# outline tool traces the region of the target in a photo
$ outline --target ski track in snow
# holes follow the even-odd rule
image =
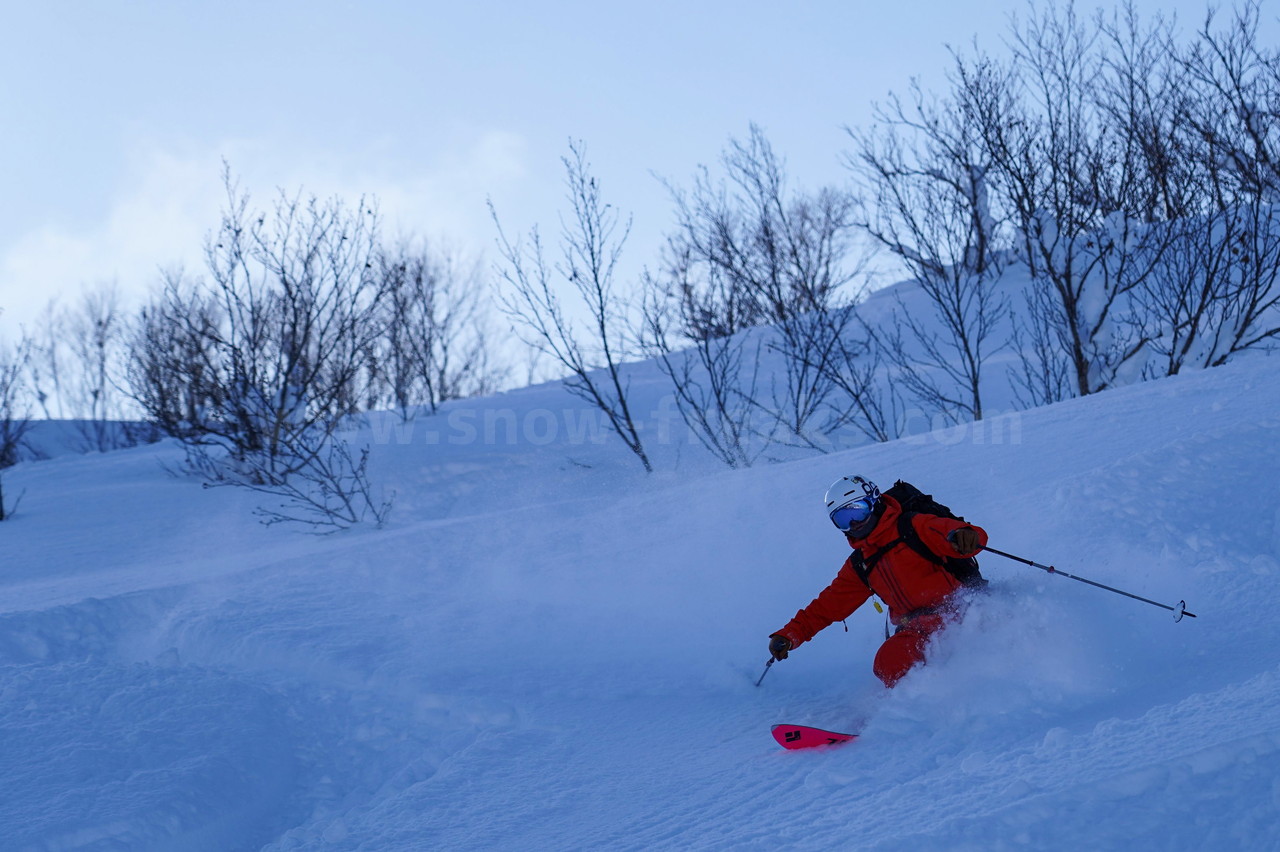
[[[380,464],[402,493],[392,528],[316,539],[258,527],[247,496],[168,477],[157,462],[175,459],[169,447],[24,465],[7,474],[5,486],[28,489],[20,517],[0,530],[0,850],[981,849],[1280,849],[1280,488],[1280,378],[1267,358],[1214,371],[1111,392],[1022,415],[1020,444],[904,441],[738,472],[703,469],[645,479],[614,445],[559,449],[504,445],[450,448],[391,446]],[[1161,601],[1184,597],[1199,617],[1174,625],[1168,613],[990,556],[982,561],[993,588],[938,640],[930,663],[889,694],[868,671],[884,625],[868,608],[774,666],[758,690],[767,636],[832,577],[845,553],[815,506],[826,482],[854,468],[882,479],[911,478],[992,531],[992,544]],[[777,749],[767,730],[780,720],[864,732],[859,743],[796,754]],[[562,392],[551,386],[498,398],[503,407],[559,406]]]

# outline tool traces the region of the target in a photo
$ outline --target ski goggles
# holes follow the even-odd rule
[[[831,511],[830,517],[834,525],[843,532],[848,532],[852,527],[866,522],[871,516],[874,510],[874,503],[868,498],[860,498]]]

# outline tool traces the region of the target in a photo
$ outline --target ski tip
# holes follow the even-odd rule
[[[776,724],[771,727],[771,732],[776,742],[785,749],[792,750],[835,745],[849,742],[857,739],[859,735],[838,732],[806,726],[787,724]]]

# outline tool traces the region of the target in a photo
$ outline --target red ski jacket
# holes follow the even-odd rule
[[[888,605],[891,620],[900,626],[920,614],[936,611],[961,584],[943,567],[923,557],[898,537],[898,520],[902,513],[901,505],[891,497],[884,496],[885,508],[876,527],[863,539],[849,538],[849,544],[865,558],[886,549],[864,583],[853,568],[853,557],[848,558],[831,584],[785,626],[774,634],[786,637],[794,648],[811,639],[821,630],[833,623],[847,618],[875,593]],[[982,547],[987,543],[987,532],[971,524],[933,515],[917,514],[910,519],[914,529],[929,550],[941,557],[960,557],[974,554],[958,554],[947,539],[948,534],[960,528],[971,527],[978,533]]]

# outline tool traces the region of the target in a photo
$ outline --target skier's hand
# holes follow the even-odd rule
[[[977,532],[972,527],[963,527],[952,532],[947,536],[954,550],[962,556],[969,556],[979,551],[982,545]]]
[[[775,660],[784,660],[788,657],[788,653],[792,646],[791,641],[785,637],[780,635],[772,635],[769,647],[770,653]]]

